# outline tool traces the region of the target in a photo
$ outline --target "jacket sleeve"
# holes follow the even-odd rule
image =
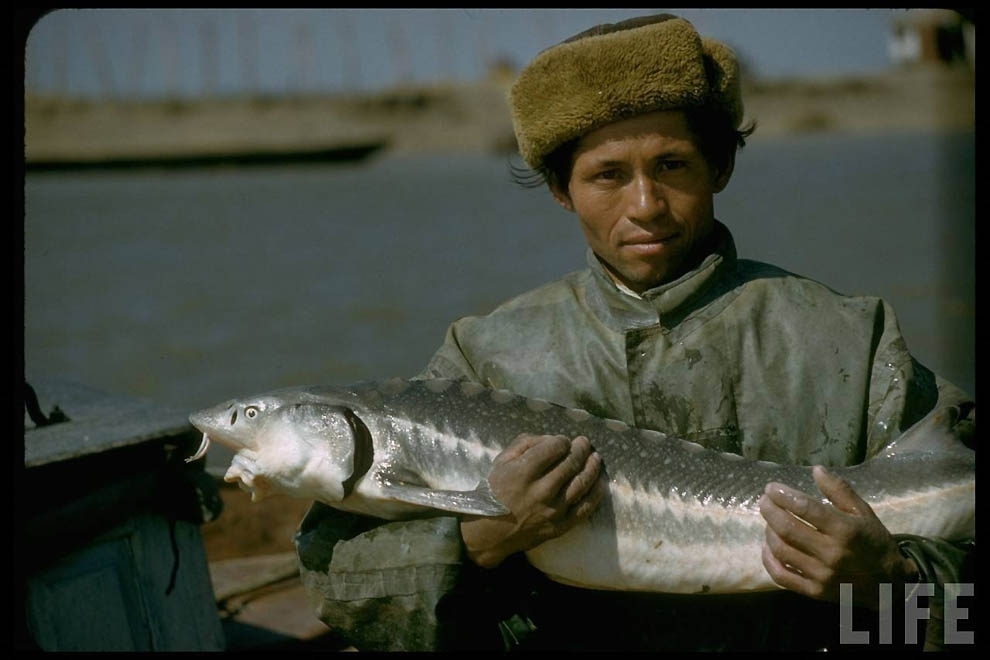
[[[974,585],[975,537],[958,541],[901,534],[894,535],[902,554],[912,559],[919,569],[918,585],[930,585],[931,593],[923,594],[928,596],[927,606],[923,598],[916,601],[916,607],[928,607],[928,617],[923,630],[923,645],[926,650],[940,650],[952,648],[954,644],[969,644],[961,636],[948,633],[945,623],[947,607],[951,607],[961,614],[959,608],[968,609],[957,596],[973,596],[971,590],[968,594],[952,591],[956,585]],[[936,406],[955,405],[960,406],[961,416],[954,428],[956,436],[963,442],[975,450],[975,403],[967,399],[959,389],[937,378],[939,396]],[[953,630],[972,630],[972,626],[961,625],[956,628],[953,622]],[[912,595],[913,591],[908,591],[905,598]]]
[[[972,630],[972,626],[952,624],[953,632],[948,634],[945,623],[947,606],[952,608],[965,619],[969,609],[958,596],[974,596],[971,588],[966,592],[962,592],[962,587],[974,585],[975,539],[958,542],[951,542],[941,539],[933,539],[904,534],[895,536],[902,554],[914,560],[919,569],[918,585],[909,585],[904,599],[916,598],[915,607],[928,609],[928,615],[920,641],[926,650],[943,650],[970,644],[958,631]],[[926,589],[925,593],[917,590],[922,584]],[[918,595],[928,596],[927,604]]]
[[[416,377],[421,378],[434,378],[461,379],[481,384],[485,384],[483,379],[478,373],[475,367],[465,355],[460,342],[458,330],[461,325],[456,321],[448,327],[443,344],[434,354],[424,370]]]
[[[424,651],[441,649],[444,645],[437,610],[438,603],[456,585],[461,573],[463,559],[458,521],[452,517],[396,522],[389,522],[339,511],[320,503],[314,503],[302,521],[294,539],[303,583],[318,617],[335,633],[360,651]]]
[[[874,362],[870,405],[871,432],[868,442],[868,457],[876,454],[894,437],[932,410],[949,406],[958,406],[961,415],[952,429],[960,441],[975,450],[975,400],[956,386],[930,371],[910,354],[897,326],[892,311],[888,310],[887,321]],[[954,542],[943,539],[904,535],[894,535],[902,553],[912,559],[919,569],[918,585],[932,585],[933,592],[927,602],[919,600],[916,606],[929,608],[929,616],[923,632],[925,649],[940,649],[946,640],[944,632],[946,584],[972,584],[975,558],[975,538]]]
[[[311,506],[294,537],[302,581],[318,618],[340,637],[360,651],[427,651],[466,648],[481,650],[502,648],[496,623],[485,612],[492,606],[477,595],[485,592],[478,584],[489,577],[466,558],[456,516],[392,522],[343,512],[317,502]],[[453,334],[448,331],[447,340],[420,377],[472,378],[467,362],[454,364],[459,351],[451,343]]]

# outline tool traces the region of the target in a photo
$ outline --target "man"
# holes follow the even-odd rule
[[[512,87],[511,104],[520,154],[563,207],[576,215],[589,247],[588,268],[508,301],[489,315],[456,320],[422,376],[465,379],[570,406],[752,458],[825,467],[861,463],[936,406],[958,404],[973,419],[958,426],[960,434],[975,423],[975,407],[965,393],[931,373],[910,356],[891,308],[882,299],[840,296],[822,285],[769,265],[737,258],[730,230],[715,218],[714,198],[731,179],[736,153],[754,129],[744,128],[737,60],[727,46],[698,36],[690,22],[663,14],[593,28],[538,54]],[[511,511],[503,517],[380,524],[314,507],[296,539],[310,589],[320,592],[319,616],[362,648],[465,648],[695,650],[835,648],[839,632],[840,583],[851,583],[858,614],[877,612],[879,584],[890,583],[899,598],[917,582],[962,582],[971,548],[944,541],[891,535],[854,491],[826,469],[815,469],[815,483],[830,502],[772,484],[760,504],[767,526],[763,562],[781,592],[722,596],[679,596],[602,592],[565,587],[539,576],[521,560],[521,552],[568,530],[593,512],[602,495],[601,462],[585,438],[521,436],[497,458],[489,480],[494,493]],[[935,615],[926,640],[934,646],[941,634]]]

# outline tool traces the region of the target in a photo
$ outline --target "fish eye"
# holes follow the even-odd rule
[[[244,411],[245,416],[249,419],[253,419],[258,415],[259,409],[255,406],[247,406]]]

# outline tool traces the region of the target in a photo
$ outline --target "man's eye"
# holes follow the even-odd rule
[[[658,163],[658,169],[661,171],[670,171],[678,169],[683,168],[685,165],[684,161],[674,160],[665,160]]]
[[[597,179],[604,180],[614,180],[618,178],[619,174],[618,170],[610,169],[612,170],[606,170],[599,172],[596,176]]]

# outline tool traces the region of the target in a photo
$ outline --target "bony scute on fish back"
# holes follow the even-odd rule
[[[765,525],[755,506],[767,482],[780,482],[813,494],[810,468],[775,464],[724,454],[654,431],[629,432],[624,425],[554,404],[543,404],[481,387],[453,386],[447,381],[393,381],[337,387],[294,388],[232,402],[192,415],[189,420],[211,439],[236,451],[226,477],[240,481],[259,499],[273,492],[319,501],[340,509],[388,519],[428,515],[501,515],[508,512],[486,486],[493,458],[522,432],[589,438],[603,461],[610,488],[592,518],[564,534],[526,552],[527,559],[538,569],[557,581],[589,588],[684,593],[728,593],[778,589],[764,569],[760,555]],[[951,539],[975,538],[975,454],[952,434],[957,411],[950,409],[932,411],[879,454],[861,465],[832,469],[853,485],[891,532]]]

